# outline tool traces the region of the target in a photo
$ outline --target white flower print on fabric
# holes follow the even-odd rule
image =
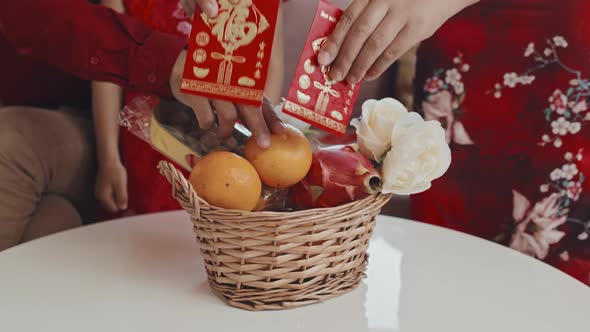
[[[572,163],[573,164],[569,164],[563,165],[562,170],[562,177],[567,180],[572,180],[574,176],[576,176],[577,175],[579,171],[578,170],[577,165]]]
[[[566,222],[567,216],[559,216],[558,194],[553,194],[532,206],[529,200],[517,191],[513,191],[513,217],[516,223],[516,227],[511,239],[509,246],[512,248],[539,259],[546,259],[551,245],[556,244],[565,236],[565,233],[557,229]]]
[[[562,178],[563,177],[563,173],[562,169],[556,169],[552,171],[550,175],[550,179],[553,181],[556,181]]]
[[[583,229],[577,236],[578,241],[590,241],[590,220],[584,221],[569,216],[572,206],[581,199],[585,177],[578,166],[584,163],[583,149],[576,152],[567,152],[563,154],[565,162],[551,171],[546,182],[539,185],[538,189],[544,198],[534,204],[517,190],[513,190],[513,227],[509,233],[502,232],[495,240],[504,242],[513,248],[539,259],[546,259],[550,252],[565,261],[570,260],[571,253],[560,245],[551,251],[552,246],[557,245],[564,238],[566,229]],[[590,80],[582,75],[581,71],[573,69],[560,60],[560,49],[568,47],[568,42],[562,35],[546,40],[546,48],[541,47],[539,52],[534,43],[529,43],[524,50],[524,56],[536,62],[535,66],[521,73],[509,72],[503,75],[503,84],[497,83],[487,93],[501,99],[504,88],[515,88],[519,84],[523,85],[534,84],[535,78],[534,73],[549,66],[557,66],[575,77],[569,81],[569,86],[555,89],[547,99],[548,103],[544,111],[544,118],[547,124],[548,131],[541,135],[540,147],[551,146],[557,149],[562,148],[567,135],[579,135],[590,118],[590,111],[588,105],[590,101]],[[572,224],[572,227],[559,229],[566,224]]]
[[[545,193],[551,191],[560,195],[558,200],[561,214],[567,214],[570,207],[574,202],[578,201],[582,192],[582,185],[585,180],[585,175],[580,170],[576,162],[581,162],[583,159],[583,150],[580,150],[575,154],[571,152],[566,152],[564,156],[565,163],[560,167],[553,170],[549,175],[549,182],[541,185],[540,190],[541,193]]]
[[[563,144],[563,141],[559,138],[555,138],[553,142],[553,143],[556,148],[560,148]]]
[[[453,89],[454,88],[456,94],[460,95],[461,94],[464,92],[464,84],[462,82],[458,82],[453,85]]]
[[[508,73],[504,74],[504,85],[508,87],[513,88],[520,82],[519,76],[516,73],[512,72],[513,73]]]
[[[578,114],[588,110],[588,105],[586,100],[583,100],[579,102],[575,104],[575,105],[572,109],[572,111],[573,113]]]
[[[503,84],[497,83],[495,85],[494,90],[488,91],[487,94],[493,94],[495,98],[499,99],[502,95],[502,91],[503,87],[514,88],[519,84],[524,85],[530,85],[535,81],[536,77],[527,73],[520,75],[514,72],[505,73],[503,77]]]
[[[558,135],[564,136],[568,133],[568,129],[570,125],[564,117],[561,117],[551,123],[552,130],[553,134]]]
[[[435,71],[433,76],[427,79],[424,85],[425,96],[421,109],[425,120],[439,120],[445,129],[447,141],[449,143],[453,142],[457,144],[466,145],[474,144],[460,119],[462,114],[460,107],[465,97],[465,87],[462,80],[463,76],[462,73],[468,72],[470,68],[468,64],[464,62],[461,53],[453,59],[454,67],[447,69],[439,69]]]
[[[529,43],[525,51],[524,56],[527,57],[528,57],[534,53],[535,53],[535,44],[533,43]]]
[[[568,42],[566,41],[564,37],[560,36],[557,36],[553,37],[553,44],[557,47],[567,48],[568,46]]]
[[[577,122],[571,122],[573,123],[569,123],[568,130],[570,134],[577,134],[581,129],[581,123]]]
[[[544,50],[544,55],[546,56],[550,56],[553,52],[551,49],[547,48]]]
[[[454,68],[446,71],[446,75],[445,82],[451,85],[454,85],[461,81],[462,77],[462,76],[458,69]]]
[[[519,76],[519,83],[520,83],[524,85],[529,85],[534,82],[535,78],[535,76],[529,75]]]
[[[550,181],[541,185],[538,190],[544,194],[551,193],[533,206],[529,200],[518,191],[513,190],[513,211],[514,227],[510,235],[509,247],[539,259],[546,259],[551,246],[559,243],[566,234],[558,228],[567,223],[576,223],[584,227],[584,232],[579,235],[577,239],[581,240],[590,234],[590,221],[584,222],[568,217],[570,205],[579,200],[583,190],[582,185],[585,179],[574,160],[582,161],[582,149],[575,154],[570,152],[565,153],[564,158],[566,163],[559,168],[554,169],[550,175]],[[496,238],[505,238],[503,233]]]

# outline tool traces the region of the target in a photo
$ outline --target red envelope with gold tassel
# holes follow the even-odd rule
[[[323,0],[321,0],[313,22],[296,71],[288,93],[284,107],[284,112],[308,123],[315,127],[339,136],[344,136],[348,127],[353,108],[360,88],[360,84],[353,85],[346,82],[336,82],[331,80],[329,76],[329,67],[319,65],[317,58],[318,53],[326,41],[327,37],[334,28],[343,11],[337,7]]]
[[[218,0],[219,10],[217,17],[209,18],[205,15],[195,15],[186,60],[181,87],[182,92],[244,104],[260,106],[262,103],[272,48],[280,0]]]

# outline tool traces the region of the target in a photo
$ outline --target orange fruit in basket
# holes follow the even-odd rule
[[[312,160],[312,149],[310,144],[306,137],[298,130],[291,126],[287,126],[283,133],[271,135],[271,146],[267,149],[263,149],[259,147],[253,139],[249,140],[245,148],[245,156],[257,170],[263,183],[272,188],[287,188],[301,181],[307,174],[311,166]]]
[[[210,153],[198,161],[192,170],[189,181],[199,196],[211,205],[222,208],[229,209],[247,211],[252,211],[257,205],[261,196],[262,184],[260,178],[256,170],[249,161],[233,153],[220,151]]]

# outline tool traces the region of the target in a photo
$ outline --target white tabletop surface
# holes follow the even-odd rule
[[[327,302],[291,310],[270,312],[249,312],[229,307],[211,293],[187,215],[183,212],[172,212],[109,222],[47,237],[0,253],[0,331],[57,331],[61,332],[164,331],[254,331],[258,332],[321,331],[356,332],[371,331],[432,332],[522,332],[589,331],[590,288],[554,269],[521,254],[491,243],[454,232],[410,221],[380,217],[370,248],[368,278],[355,291]]]

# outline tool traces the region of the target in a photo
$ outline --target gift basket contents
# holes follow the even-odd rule
[[[135,98],[121,113],[121,124],[175,162],[160,162],[159,170],[172,186],[172,195],[190,215],[198,241],[211,289],[231,306],[249,310],[287,309],[324,301],[353,290],[364,277],[368,245],[377,216],[393,194],[406,195],[427,190],[433,180],[443,175],[450,165],[450,152],[443,129],[438,122],[426,121],[394,99],[367,100],[362,103],[362,116],[349,122],[360,86],[329,80],[329,69],[317,64],[317,53],[343,11],[321,0],[295,75],[285,101],[273,108],[287,123],[281,131],[272,134],[270,148],[261,149],[244,126],[236,124],[232,137],[222,140],[215,135],[215,129],[200,130],[191,109],[180,104],[147,97]],[[195,55],[187,63],[185,91],[211,97],[268,106],[260,91],[268,62],[253,66],[254,74],[247,77],[251,44],[259,45],[255,52],[271,52],[273,26],[279,1],[253,0],[235,2],[219,1],[220,13],[216,21],[203,17],[195,17],[189,49]],[[343,135],[351,125],[357,131],[354,144],[331,146],[317,144],[310,136],[311,130],[299,130],[302,121],[333,135]],[[221,22],[227,24],[249,23],[238,43],[232,43],[231,34],[222,34],[224,28],[215,26],[225,18],[249,12],[244,21]],[[188,179],[179,171],[182,167],[191,173]],[[203,52],[211,62],[201,61]],[[194,69],[207,66],[207,73]],[[232,26],[239,31],[244,26]]]

